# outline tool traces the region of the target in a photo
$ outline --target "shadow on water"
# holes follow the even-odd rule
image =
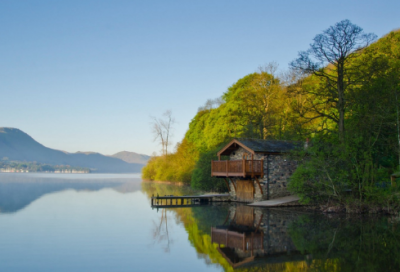
[[[62,175],[58,174],[54,175],[43,175],[4,174],[0,174],[0,213],[12,213],[17,212],[45,195],[66,190],[87,191],[98,191],[107,188],[112,188],[117,191],[123,193],[132,192],[140,190],[140,179],[119,178],[115,175],[108,178],[97,178],[97,176],[83,175]]]

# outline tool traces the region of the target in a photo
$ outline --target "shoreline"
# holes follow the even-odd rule
[[[361,215],[366,214],[373,215],[371,214],[393,215],[398,215],[400,214],[399,210],[396,210],[391,208],[374,205],[351,206],[339,205],[305,205],[306,209],[312,211],[318,212],[324,214],[354,214]]]
[[[142,179],[142,182],[151,183],[156,183],[171,184],[181,186],[189,186],[190,188],[190,184],[188,184],[183,182],[179,182],[163,181],[154,181],[150,180]]]

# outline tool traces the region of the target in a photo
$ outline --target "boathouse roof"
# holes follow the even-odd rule
[[[301,147],[301,143],[297,142],[277,140],[269,140],[246,138],[236,138],[230,142],[217,153],[217,155],[229,155],[232,151],[236,150],[239,146],[247,150],[252,154],[259,153],[284,153],[299,147]]]

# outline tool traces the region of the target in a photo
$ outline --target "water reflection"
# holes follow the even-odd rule
[[[303,209],[293,208],[280,208],[270,209],[254,208],[232,203],[214,203],[210,206],[191,208],[168,209],[168,213],[175,215],[177,220],[183,224],[188,234],[187,238],[198,253],[198,257],[210,266],[218,265],[226,271],[395,271],[400,271],[400,238],[399,217],[392,217],[368,215],[327,215],[309,212]],[[147,193],[149,198],[153,194],[169,194],[180,195],[179,187],[149,184],[142,188]]]
[[[230,267],[225,269],[227,271],[232,269],[242,271],[400,271],[400,232],[396,218],[369,216],[350,216],[342,215],[330,216],[308,213],[302,210],[284,209],[262,209],[245,206],[232,206],[224,224],[211,228],[211,241],[215,244],[220,255],[229,263]]]
[[[169,214],[167,214],[167,209],[162,209],[158,222],[153,221],[153,225],[152,236],[155,243],[159,244],[163,248],[164,252],[170,252],[171,246],[174,240],[170,237],[169,232],[168,226]]]
[[[48,194],[72,189],[76,191],[98,191],[105,188],[112,188],[117,191],[123,193],[132,192],[140,190],[140,185],[138,175],[81,175],[45,174],[16,174],[0,173],[0,213],[14,213],[24,208],[36,200]]]
[[[312,258],[309,266],[311,271],[400,271],[400,230],[398,224],[398,218],[379,216],[370,216],[366,215],[360,216],[355,215],[341,216],[303,215],[291,224],[289,229],[289,233],[296,246],[303,254],[308,253]]]
[[[291,208],[269,209],[254,208],[233,203],[212,203],[206,206],[152,210],[150,206],[150,195],[187,195],[195,193],[188,187],[168,184],[140,183],[132,177],[99,177],[59,176],[55,179],[50,176],[29,175],[25,180],[22,175],[6,176],[0,174],[0,208],[5,212],[19,212],[12,214],[0,214],[0,271],[158,271],[160,267],[164,271],[325,271],[400,271],[400,230],[397,217],[326,215],[310,213],[304,210]]]
[[[237,206],[232,206],[227,217],[225,224],[211,228],[211,238],[212,242],[218,244],[218,251],[228,262],[234,268],[250,266],[257,260],[256,264],[260,266],[260,261],[267,263],[279,263],[303,259],[297,250],[288,232],[288,226],[295,220],[297,216],[291,212],[284,213],[271,210],[264,210],[252,207],[241,205]]]

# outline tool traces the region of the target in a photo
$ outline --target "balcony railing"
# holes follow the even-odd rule
[[[227,247],[240,249],[244,251],[253,250],[264,249],[263,242],[264,233],[260,231],[257,232],[255,231],[251,233],[242,233],[234,231],[231,231],[227,229],[220,229],[213,227],[211,229],[211,238],[213,243],[223,244]]]
[[[241,177],[252,176],[250,177],[259,176],[264,176],[263,167],[263,160],[225,160],[221,161],[211,161],[211,176],[220,177]]]

